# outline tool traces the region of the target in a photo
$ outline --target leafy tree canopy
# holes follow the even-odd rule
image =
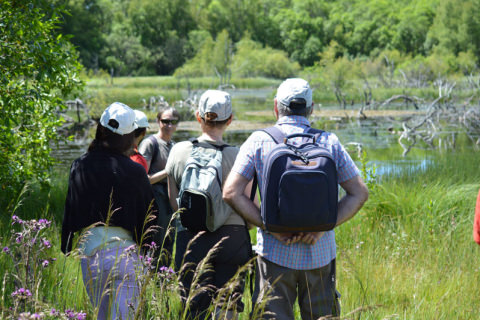
[[[462,52],[472,52],[477,63],[480,55],[480,8],[478,0],[242,0],[66,0],[68,9],[73,13],[64,18],[63,31],[73,34],[73,42],[78,48],[82,63],[89,68],[114,69],[116,75],[128,75],[171,74],[186,63],[183,70],[191,68],[191,59],[202,51],[202,46],[193,40],[196,35],[208,33],[211,39],[217,39],[225,29],[232,43],[234,55],[239,42],[246,37],[258,43],[263,47],[285,52],[290,60],[298,63],[304,68],[317,64],[323,53],[334,41],[343,52],[336,58],[345,56],[349,58],[370,57],[374,59],[384,50],[396,50],[405,56],[415,57],[419,55],[425,57],[441,50],[458,56]]]
[[[82,85],[77,76],[80,68],[76,52],[65,37],[56,34],[56,28],[59,22],[61,9],[47,0],[0,1],[0,131],[0,185],[2,192],[11,193],[28,180],[37,179],[44,182],[48,180],[49,170],[54,161],[50,155],[52,144],[57,142],[62,138],[55,132],[61,121],[57,111],[64,108],[63,99]]]

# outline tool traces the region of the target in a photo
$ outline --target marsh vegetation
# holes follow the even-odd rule
[[[471,237],[471,225],[479,179],[476,143],[469,138],[463,128],[457,127],[455,145],[439,145],[436,139],[433,146],[417,145],[404,157],[398,139],[402,131],[402,121],[415,121],[426,114],[425,106],[418,109],[402,104],[381,109],[365,110],[366,118],[359,116],[360,104],[343,108],[328,102],[316,109],[312,119],[316,126],[336,132],[362,170],[371,192],[370,199],[358,215],[336,231],[338,251],[338,286],[341,296],[343,319],[474,319],[479,306],[476,297],[476,283],[479,279],[479,270],[476,264],[477,248]],[[60,253],[58,240],[66,189],[68,161],[64,161],[54,171],[52,187],[45,189],[35,185],[28,186],[21,195],[9,201],[8,214],[1,217],[1,229],[3,236],[13,232],[14,237],[2,236],[2,246],[11,252],[0,255],[0,267],[4,272],[2,288],[1,312],[2,318],[13,318],[11,306],[33,314],[43,312],[44,317],[73,319],[85,316],[93,319],[96,311],[92,309],[81,281],[79,258],[75,256],[66,257]],[[259,79],[257,89],[231,89],[237,126],[230,129],[227,137],[233,144],[240,144],[252,130],[272,124],[274,120],[270,107],[276,82]],[[19,224],[11,225],[12,214],[24,219],[46,219],[52,222],[40,238],[49,241],[50,247],[41,252],[48,255],[31,262],[38,265],[25,273],[36,271],[38,281],[23,300],[18,299],[19,283],[17,277],[18,264],[14,253]],[[179,285],[175,274],[166,266],[162,270],[145,280],[142,310],[139,318],[182,319],[183,310],[178,295]],[[147,86],[161,80],[153,78],[134,85],[134,79],[127,78],[104,88],[95,79],[89,89],[103,92],[111,100],[129,99],[140,86]],[[185,139],[197,133],[194,122],[184,122],[180,127],[177,140]],[[246,307],[239,319],[247,319],[253,307],[250,301],[250,293],[247,285],[243,299]],[[156,88],[154,92],[174,96],[185,97],[186,89]],[[81,145],[68,155],[73,157],[85,151]],[[48,315],[54,308],[56,316]],[[116,86],[122,89],[109,91]],[[143,109],[141,102],[135,106]]]
[[[253,130],[274,124],[272,105],[275,89],[285,76],[305,77],[314,89],[315,111],[311,120],[316,127],[335,132],[357,162],[370,189],[370,199],[356,217],[336,230],[338,253],[338,288],[342,295],[342,319],[477,319],[480,306],[477,296],[479,277],[478,247],[472,240],[471,231],[475,200],[479,188],[478,149],[480,135],[478,6],[471,0],[381,1],[228,1],[98,0],[65,2],[69,15],[56,6],[57,1],[1,1],[0,18],[5,26],[1,45],[0,128],[0,243],[0,319],[95,319],[97,310],[93,310],[83,285],[78,255],[66,257],[60,251],[60,234],[70,161],[84,152],[94,133],[85,126],[76,131],[77,111],[66,108],[65,101],[79,98],[87,107],[87,123],[96,121],[107,104],[117,100],[144,111],[153,120],[160,105],[186,106],[208,88],[223,88],[232,94],[235,120],[227,133],[227,142],[239,146]],[[139,319],[181,319],[186,315],[178,296],[178,278],[167,265],[144,278]],[[174,140],[181,141],[199,133],[189,105]],[[262,306],[251,306],[248,284],[244,295],[245,309],[239,319],[248,319],[251,311],[260,316]],[[70,136],[65,143],[60,133]],[[229,286],[223,291],[228,298]]]

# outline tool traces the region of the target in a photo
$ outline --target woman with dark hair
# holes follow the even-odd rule
[[[82,255],[81,264],[84,284],[94,306],[98,310],[97,319],[133,319],[136,307],[139,290],[136,279],[139,265],[138,248],[148,240],[147,230],[151,225],[146,215],[156,209],[151,207],[153,200],[153,193],[145,171],[142,166],[130,160],[128,156],[133,148],[135,124],[135,112],[124,104],[115,102],[104,111],[97,127],[95,138],[84,155],[74,161],[71,167],[62,228],[61,250],[66,254],[71,251],[74,232],[83,231],[77,245]]]
[[[147,162],[149,180],[152,186],[159,211],[157,224],[161,227],[155,237],[155,241],[160,249],[161,247],[163,252],[156,252],[156,258],[160,260],[155,262],[158,268],[160,265],[169,266],[171,262],[175,233],[174,225],[170,225],[170,230],[168,230],[173,212],[168,200],[167,175],[165,171],[165,166],[171,149],[174,144],[172,137],[177,128],[180,118],[179,112],[174,107],[168,107],[157,113],[157,121],[159,128],[157,133],[146,138],[142,141],[138,149]]]

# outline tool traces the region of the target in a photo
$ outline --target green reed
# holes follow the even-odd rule
[[[477,265],[479,249],[472,239],[472,225],[475,202],[480,183],[480,173],[478,169],[477,150],[466,150],[420,153],[415,156],[428,158],[430,162],[424,170],[407,170],[402,174],[382,176],[371,190],[369,201],[356,217],[336,229],[338,251],[337,268],[338,288],[342,295],[342,314],[345,319],[476,319],[480,305],[477,298],[477,284],[480,279],[480,269]],[[12,200],[12,206],[0,217],[2,234],[0,240],[2,247],[9,246],[12,213],[25,220],[45,218],[53,222],[45,234],[52,246],[49,250],[50,257],[55,259],[41,272],[38,299],[50,307],[63,312],[67,309],[86,312],[88,319],[93,319],[94,311],[83,286],[79,259],[75,257],[65,257],[60,251],[60,233],[67,180],[66,173],[57,175],[49,189],[32,186],[27,187],[17,203]],[[171,275],[166,268],[163,273],[154,274],[141,293],[146,297],[142,315],[146,319],[181,319],[183,309],[178,296],[179,285],[175,274]],[[0,312],[12,305],[12,292],[18,289],[11,277],[15,267],[7,254],[0,254],[0,274],[4,274],[0,287]],[[247,319],[252,308],[248,283],[243,300],[246,307],[239,319]],[[362,163],[368,166],[369,162],[364,159]],[[223,292],[228,294],[228,286]]]
[[[472,224],[476,197],[480,186],[480,174],[475,150],[432,154],[432,163],[423,171],[409,171],[399,176],[384,177],[371,194],[368,203],[355,218],[337,230],[338,258],[338,285],[343,297],[343,314],[351,313],[349,318],[360,319],[476,319],[480,305],[476,297],[477,283],[480,278],[478,265],[478,248],[472,237]]]

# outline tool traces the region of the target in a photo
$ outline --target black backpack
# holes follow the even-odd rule
[[[263,182],[260,192],[261,198],[261,214],[263,222],[267,230],[273,232],[310,232],[327,231],[334,228],[337,220],[338,202],[338,186],[336,165],[330,151],[316,144],[323,131],[310,128],[304,133],[299,133],[285,136],[281,130],[275,127],[271,127],[264,130],[277,144],[265,158],[263,170],[260,176]],[[303,137],[302,143],[296,147],[288,141],[296,137]]]

